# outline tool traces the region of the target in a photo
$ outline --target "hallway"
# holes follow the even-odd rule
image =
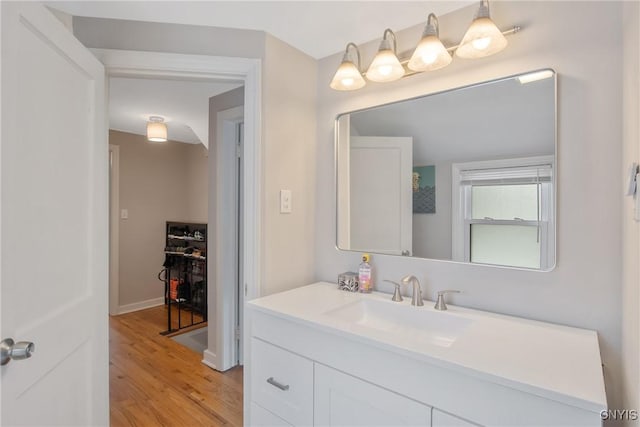
[[[201,363],[202,355],[195,352],[158,333],[166,328],[166,308],[161,306],[110,318],[110,408],[111,426],[195,426],[242,425],[242,368],[235,368],[224,373],[214,371]]]

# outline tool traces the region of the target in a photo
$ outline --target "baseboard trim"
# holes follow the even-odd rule
[[[216,367],[217,359],[216,354],[212,353],[207,348],[203,353],[203,358],[202,363],[211,368],[215,370],[219,370]]]
[[[118,306],[118,314],[123,314],[141,310],[150,308],[165,304],[164,303],[164,297],[159,297],[157,298],[151,299],[134,303]]]

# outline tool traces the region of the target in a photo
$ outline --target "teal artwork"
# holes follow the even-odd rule
[[[413,213],[436,213],[435,196],[436,187],[435,180],[435,165],[429,166],[418,166],[413,168]]]

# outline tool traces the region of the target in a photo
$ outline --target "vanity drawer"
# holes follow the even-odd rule
[[[313,424],[313,362],[307,359],[252,337],[251,348],[251,359],[252,363],[251,380],[251,400],[289,423],[300,426]]]

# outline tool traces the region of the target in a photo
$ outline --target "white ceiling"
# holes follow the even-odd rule
[[[50,1],[45,3],[70,15],[156,22],[200,25],[265,31],[317,59],[342,51],[348,42],[362,43],[381,37],[385,28],[400,30],[426,21],[427,15],[431,12],[441,15],[475,2],[468,0],[409,1],[235,1]]]
[[[535,156],[555,154],[555,79],[542,80],[522,85],[515,78],[502,81],[415,99],[352,113],[350,122],[354,134],[362,136],[411,136],[414,142],[414,163],[419,165]]]
[[[167,124],[169,140],[194,144],[201,143],[208,148],[208,128],[209,98],[240,86],[236,83],[196,82],[153,79],[119,78],[110,78],[109,89],[109,117],[111,129],[142,135],[146,135],[146,124],[149,116],[162,116]]]

